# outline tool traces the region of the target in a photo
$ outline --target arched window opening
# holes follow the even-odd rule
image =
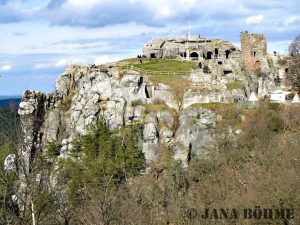
[[[261,63],[260,61],[256,61],[255,63],[255,67],[258,68],[260,67]]]
[[[216,47],[215,49],[215,58],[218,58],[219,52],[219,51]]]
[[[229,59],[230,53],[230,51],[228,50],[225,51],[226,59]]]
[[[192,52],[190,55],[191,60],[198,60],[199,56],[197,52]]]
[[[212,59],[213,52],[212,54],[212,52],[208,52],[207,55],[207,59],[209,59],[207,60]]]

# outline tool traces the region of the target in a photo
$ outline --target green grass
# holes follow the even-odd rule
[[[232,82],[228,82],[226,85],[227,89],[231,90],[236,89],[243,89],[243,84],[239,81],[234,81]]]
[[[195,68],[196,68],[197,64],[194,62],[180,61],[176,60],[156,59],[152,59],[148,62],[143,64],[135,64],[134,66],[141,69],[154,71],[158,71],[177,72],[183,72],[190,71],[190,69]]]
[[[197,63],[193,62],[180,61],[176,60],[155,59],[151,59],[149,62],[142,64],[135,64],[134,66],[141,69],[151,71],[149,75],[149,80],[155,84],[162,83],[167,85],[171,85],[175,82],[180,82],[180,80],[184,78],[181,76],[188,75],[190,70],[197,67]],[[184,74],[184,72],[188,73]],[[153,72],[158,72],[156,73]],[[159,72],[164,72],[162,73]]]
[[[225,109],[233,107],[235,105],[232,103],[223,103],[215,102],[212,102],[208,103],[196,103],[190,106],[189,107],[193,109],[202,108],[208,109],[215,110]]]
[[[143,64],[139,64],[140,60],[139,58],[132,58],[128,59],[125,59],[118,62],[117,63],[121,72],[124,71],[126,75],[128,65],[133,65],[135,69],[140,69],[145,71],[138,71],[145,75],[149,75],[149,80],[155,84],[162,83],[168,85],[172,85],[172,83],[180,81],[184,75],[189,75],[191,69],[197,68],[197,63],[189,61],[170,60],[164,59],[144,59],[146,58],[141,59],[143,62]]]
[[[116,64],[120,66],[121,64],[121,66],[124,65],[128,65],[137,64],[141,61],[140,60],[139,58],[127,58],[129,59],[124,59],[117,62]],[[142,58],[143,63],[144,62],[148,62],[150,60],[148,59]]]
[[[145,113],[147,114],[151,112],[168,111],[172,113],[174,112],[174,109],[171,109],[163,100],[159,99],[154,99],[152,103],[148,104],[145,105],[146,109],[145,107]]]
[[[154,84],[162,83],[167,85],[171,85],[175,82],[178,82],[178,80],[183,79],[182,76],[176,75],[152,75],[150,76],[149,77],[150,81]]]
[[[166,110],[164,111],[169,111],[170,109],[167,105],[163,103],[160,104],[154,103],[150,104],[147,104],[146,106],[145,113],[147,114],[151,112],[158,112],[162,111]]]
[[[168,108],[165,104],[150,104],[146,105],[146,112],[148,113],[153,112],[157,112],[165,110],[169,109]]]

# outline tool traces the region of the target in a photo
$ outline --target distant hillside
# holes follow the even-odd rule
[[[13,99],[18,99],[22,97],[19,95],[0,95],[0,100]]]
[[[19,103],[21,102],[21,98],[14,98],[10,99],[0,99],[0,109],[7,109],[12,107],[13,108],[18,108]]]

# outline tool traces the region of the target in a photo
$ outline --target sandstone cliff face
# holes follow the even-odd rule
[[[70,66],[66,68],[64,73],[56,80],[56,91],[52,94],[45,94],[35,91],[25,91],[18,111],[21,116],[23,139],[20,154],[28,165],[36,153],[42,155],[48,142],[58,142],[61,146],[60,158],[64,158],[69,156],[74,138],[85,135],[91,126],[97,123],[100,118],[104,119],[108,127],[112,130],[117,130],[132,121],[141,121],[144,125],[142,152],[143,151],[148,166],[159,157],[161,145],[175,146],[174,159],[181,161],[182,165],[186,167],[188,160],[192,157],[202,157],[214,149],[214,134],[213,130],[216,120],[216,116],[214,112],[208,109],[201,108],[189,108],[192,104],[215,102],[232,103],[246,100],[252,91],[258,91],[261,97],[275,87],[274,78],[278,75],[283,76],[284,66],[278,65],[277,58],[270,57],[263,60],[261,69],[263,76],[259,77],[255,74],[245,74],[242,64],[239,60],[228,60],[221,64],[216,61],[210,61],[203,65],[208,67],[209,72],[201,68],[192,72],[190,76],[191,86],[184,96],[183,101],[183,110],[179,113],[168,85],[162,84],[154,85],[146,77],[134,71],[129,71],[124,75],[119,74],[114,68],[103,70],[94,66]],[[147,110],[147,106],[158,99],[164,101],[169,108],[152,111]],[[242,88],[227,88],[228,83],[238,81],[242,84]]]

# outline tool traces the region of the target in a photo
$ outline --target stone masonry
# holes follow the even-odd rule
[[[240,39],[241,43],[241,57],[244,61],[248,69],[254,69],[260,67],[262,59],[266,57],[267,53],[267,42],[264,36],[265,35],[257,34],[251,34],[246,31],[241,33]]]

